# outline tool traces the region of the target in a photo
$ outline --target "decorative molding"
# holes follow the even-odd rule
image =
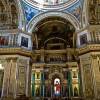
[[[18,48],[0,48],[0,53],[1,55],[5,55],[10,54],[8,55],[13,54],[11,55],[15,54],[18,54],[30,57],[32,54],[32,52],[30,51],[24,50],[26,49]]]
[[[47,11],[49,12],[45,12],[38,15],[34,17],[33,18],[27,26],[27,30],[29,33],[33,33],[31,32],[34,31],[36,27],[36,26],[38,23],[39,22],[44,19],[48,17],[53,17],[54,16],[61,17],[67,20],[75,27],[76,31],[80,30],[81,27],[78,21],[73,15],[69,13],[65,13],[60,11]]]
[[[96,51],[100,51],[100,44],[88,44],[90,45],[86,45],[77,49],[77,50],[79,54],[80,55],[90,52]]]

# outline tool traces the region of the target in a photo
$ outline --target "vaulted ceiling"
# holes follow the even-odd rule
[[[75,29],[72,24],[68,21],[62,18],[58,17],[50,17],[46,18],[40,22],[38,24],[36,27],[37,28],[36,33],[38,37],[38,41],[39,39],[40,43],[43,43],[40,45],[44,45],[43,44],[46,40],[50,38],[57,37],[63,39],[67,42],[68,42],[72,39],[73,35],[73,34],[75,31]]]

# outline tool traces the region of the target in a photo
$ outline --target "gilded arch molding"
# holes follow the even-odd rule
[[[78,21],[72,14],[68,13],[66,13],[58,11],[48,11],[50,12],[45,12],[34,17],[33,18],[27,26],[26,32],[27,30],[28,33],[32,33],[32,32],[35,28],[38,23],[39,22],[44,19],[48,17],[57,16],[57,17],[61,17],[67,20],[75,27],[76,31],[78,31],[81,27]]]
[[[59,78],[60,76],[60,78],[63,83],[64,78],[62,73],[56,72],[52,73],[49,75],[49,80],[52,81],[52,79],[56,74]]]

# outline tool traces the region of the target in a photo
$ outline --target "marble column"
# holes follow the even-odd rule
[[[30,67],[29,66],[27,62],[27,59],[24,59],[24,57],[19,57],[17,64],[17,73],[16,74],[17,78],[16,79],[17,83],[16,86],[17,84],[16,89],[16,94],[17,96],[22,95],[28,96],[26,95],[28,95],[27,91],[28,92],[27,86],[28,88],[27,84],[28,80],[27,79],[28,75],[27,77],[27,69],[28,71],[30,70],[26,68],[28,67],[26,66]]]

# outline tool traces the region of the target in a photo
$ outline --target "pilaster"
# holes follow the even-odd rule
[[[6,97],[12,96],[10,97],[15,97],[16,95],[16,64],[17,58],[15,57],[10,57],[5,59],[4,70],[4,76],[3,83],[2,96],[3,97],[8,96]]]
[[[81,71],[82,80],[83,94],[85,98],[85,100],[94,100],[95,96],[96,96],[94,82],[94,74],[92,68],[92,64],[91,66],[92,60],[90,54],[85,54],[81,56],[80,57]]]
[[[92,60],[92,65],[95,81],[94,79],[95,91],[96,95],[96,99],[100,99],[100,54],[94,54],[96,53],[92,54],[94,53],[91,54]]]

